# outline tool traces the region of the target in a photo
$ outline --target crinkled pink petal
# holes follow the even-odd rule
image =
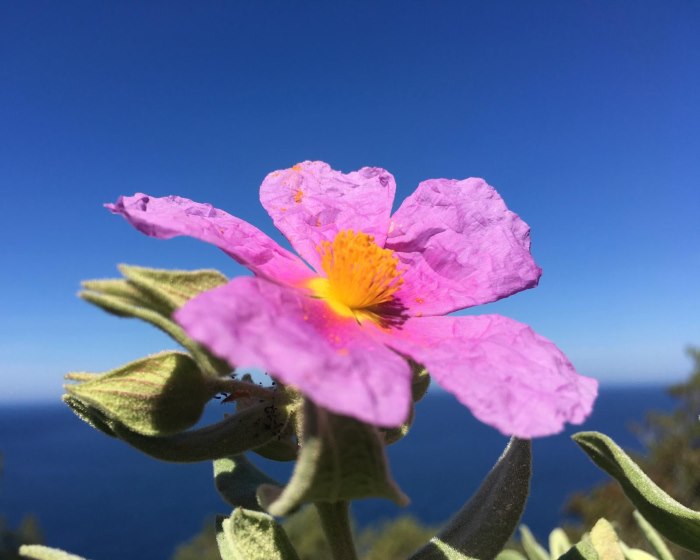
[[[228,284],[206,292],[192,299],[176,312],[175,318],[190,336],[204,345],[217,355],[240,367],[262,368],[284,383],[295,386],[316,403],[332,411],[380,426],[397,426],[406,420],[409,411],[411,374],[406,361],[378,341],[368,336],[354,320],[335,316],[323,301],[308,297],[303,291],[276,284],[259,278],[239,277]]]
[[[386,248],[396,251],[404,269],[404,284],[396,295],[411,315],[437,315],[497,300],[537,284],[541,273],[530,254],[529,228],[517,215],[509,211],[496,191],[482,180],[473,178],[461,181],[442,179],[429,180],[421,183],[413,194],[407,198],[392,217]]]
[[[281,232],[285,235],[299,255],[318,270],[320,261],[317,247],[324,240],[332,241],[339,230],[351,229],[373,235],[381,247],[385,242],[395,190],[395,182],[393,176],[383,169],[366,167],[348,174],[333,170],[327,163],[306,161],[289,169],[272,172],[263,181],[260,190],[261,202]]]
[[[566,422],[579,425],[590,413],[597,393],[597,381],[577,374],[570,362],[552,342],[537,334],[529,326],[498,315],[414,318],[405,322],[402,327],[383,336],[387,344],[426,366],[431,375],[443,388],[452,393],[481,421],[495,427],[504,434],[527,438],[549,435],[560,432]]]
[[[167,239],[182,235],[190,236],[215,245],[256,274],[282,282],[293,284],[299,283],[313,276],[312,272],[297,256],[281,247],[273,240],[250,224],[208,204],[198,203],[185,198],[174,196],[156,198],[140,193],[130,197],[120,197],[116,203],[105,205],[111,212],[122,215],[137,229],[147,235],[161,239]]]

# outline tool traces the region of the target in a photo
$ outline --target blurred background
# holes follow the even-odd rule
[[[655,387],[682,380],[692,368],[682,349],[699,338],[700,208],[700,3],[581,1],[575,2],[201,2],[4,2],[0,4],[0,188],[2,192],[0,305],[0,403],[4,403],[0,447],[8,464],[0,494],[14,520],[22,511],[41,509],[41,499],[29,500],[27,491],[35,482],[7,438],[22,432],[28,460],[39,436],[48,448],[58,445],[42,403],[57,403],[67,371],[103,371],[174,344],[146,324],[115,319],[75,298],[81,280],[115,276],[117,263],[176,268],[218,268],[231,277],[245,271],[215,248],[186,238],[160,242],[142,235],[101,206],[123,194],[179,195],[211,204],[249,221],[284,244],[258,201],[258,187],[266,173],[317,158],[346,173],[364,166],[382,166],[395,175],[398,186],[396,207],[423,179],[484,177],[532,228],[533,255],[544,271],[539,287],[472,312],[500,313],[529,324],[562,347],[581,373],[598,378],[604,387]],[[61,408],[73,431],[61,450],[83,447],[88,430]],[[667,401],[653,401],[650,391],[626,411],[640,418],[646,405],[671,406]],[[484,470],[498,457],[499,435],[483,466]],[[103,466],[94,468],[94,480],[113,481]],[[55,542],[67,529],[46,530]],[[76,475],[77,459],[61,468]],[[59,508],[46,514],[66,519]],[[46,465],[42,477],[56,475]]]

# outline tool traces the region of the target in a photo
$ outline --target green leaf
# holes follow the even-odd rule
[[[495,558],[504,546],[517,526],[525,505],[529,491],[529,484],[531,473],[531,445],[529,440],[511,439],[503,454],[474,495],[439,534],[425,547],[412,556],[410,560],[435,560],[447,558],[445,550],[453,550],[467,557],[472,557],[487,560]]]
[[[227,456],[240,454],[265,444],[277,436],[284,427],[286,419],[281,412],[275,421],[270,421],[269,402],[261,404],[229,416],[220,422],[203,428],[170,436],[158,437],[142,436],[115,422],[110,424],[117,437],[139,450],[157,459],[174,462],[193,462],[218,459]]]
[[[657,557],[647,552],[640,549],[630,548],[625,545],[621,541],[620,545],[622,549],[626,560],[659,560]]]
[[[385,497],[403,506],[408,500],[390,477],[383,444],[376,428],[348,417],[336,415],[314,405],[307,399],[304,409],[304,431],[303,444],[291,480],[284,489],[269,485],[261,485],[258,494],[258,500],[273,516],[285,515],[306,502],[334,502],[366,497]]]
[[[448,544],[436,538],[431,540],[430,546],[431,546],[433,550],[431,558],[434,558],[444,560],[482,560],[480,559],[465,555],[460,552]],[[416,558],[415,556],[410,558]]]
[[[599,558],[606,560],[624,560],[624,555],[619,543],[619,538],[611,524],[605,519],[600,519],[594,526],[590,533],[590,539],[593,546],[598,554]]]
[[[550,560],[550,555],[537,541],[534,536],[526,525],[521,525],[520,527],[521,543],[529,560]]]
[[[558,560],[607,560],[605,559],[600,559],[590,540],[590,535],[586,534],[579,543],[578,543],[562,556],[560,556]]]
[[[110,313],[120,317],[137,318],[149,323],[163,331],[180,344],[188,351],[204,373],[213,376],[227,375],[232,369],[230,366],[210,353],[202,346],[187,336],[183,329],[171,319],[172,308],[170,304],[162,299],[155,298],[151,292],[146,292],[134,283],[124,279],[107,279],[86,281],[82,283],[84,290],[78,294],[81,298],[97,306]]]
[[[300,560],[282,527],[270,515],[237,507],[229,518],[217,517],[217,541],[222,560]]]
[[[505,549],[497,555],[495,560],[527,560],[525,556],[524,556],[519,552],[515,550],[509,549]]]
[[[684,506],[673,499],[648,478],[635,462],[606,435],[596,432],[579,432],[572,437],[595,463],[619,482],[628,498],[656,530],[671,541],[696,553],[700,553],[700,514]]]
[[[549,534],[549,548],[550,556],[553,560],[566,553],[572,546],[570,541],[565,531],[560,528],[556,528]]]
[[[243,507],[249,510],[262,511],[256,496],[256,491],[261,484],[280,484],[253,465],[243,454],[214,460],[213,464],[216,488],[225,500],[234,507]]]
[[[209,388],[197,365],[188,355],[178,352],[162,352],[133,362],[107,373],[88,377],[78,374],[68,374],[67,379],[88,379],[75,385],[66,385],[65,388],[70,396],[102,411],[104,415],[119,422],[131,430],[144,435],[167,435],[180,432],[194,425],[200,418],[205,405],[217,391]]]
[[[200,270],[190,271],[154,269],[122,264],[118,267],[123,276],[144,293],[148,294],[152,299],[158,302],[171,313],[182,306],[192,298],[204,292],[227,283],[227,277],[215,270]]]
[[[42,545],[22,545],[19,550],[19,553],[22,557],[34,560],[85,560],[84,558],[71,554],[59,549],[47,547]]]
[[[664,542],[661,536],[653,527],[638,511],[634,511],[633,515],[638,525],[648,541],[658,556],[659,560],[675,560],[672,554]]]

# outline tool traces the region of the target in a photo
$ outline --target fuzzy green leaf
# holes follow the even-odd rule
[[[562,556],[560,556],[558,560],[606,560],[600,558],[597,553],[590,540],[590,535],[586,534],[579,543],[574,546]]]
[[[520,527],[521,543],[529,560],[550,560],[550,555],[537,541],[534,536],[526,525],[521,525]]]
[[[439,534],[427,545],[412,556],[410,560],[435,560],[448,558],[445,552],[447,546],[465,556],[488,560],[495,558],[504,546],[516,527],[522,514],[528,496],[531,471],[531,441],[512,438],[503,454],[474,495]]]
[[[524,556],[519,552],[515,550],[509,549],[505,549],[497,555],[495,560],[527,560],[525,556]]]
[[[672,554],[666,545],[661,536],[653,527],[638,511],[634,511],[633,515],[638,525],[648,541],[658,556],[659,560],[675,560]]]
[[[178,352],[162,352],[133,362],[107,373],[93,377],[74,385],[64,386],[69,395],[102,411],[106,416],[119,422],[131,430],[144,435],[167,435],[180,432],[194,425],[200,418],[205,405],[217,391],[209,388],[197,365],[188,355]],[[83,377],[69,374],[68,379]]]
[[[512,550],[508,548],[498,553],[498,556],[496,556],[496,560],[528,560],[516,550]]]
[[[635,462],[609,437],[597,432],[579,432],[572,437],[595,463],[619,482],[628,498],[656,530],[671,541],[696,553],[700,553],[700,514],[684,506],[673,499],[647,477]]]
[[[640,549],[630,548],[625,545],[621,541],[620,545],[623,551],[625,560],[659,560],[657,557],[647,552]]]
[[[404,506],[408,500],[390,477],[383,444],[376,428],[351,418],[333,414],[306,401],[304,411],[304,442],[290,482],[283,490],[271,485],[261,485],[258,494],[259,502],[273,515],[285,515],[306,502],[334,502],[366,497],[384,497]]]
[[[448,544],[437,538],[431,539],[430,545],[433,550],[431,558],[434,558],[442,560],[481,560],[477,558],[463,554]]]
[[[19,550],[19,553],[22,557],[33,560],[85,560],[84,558],[71,554],[59,549],[47,547],[42,545],[22,545]]]
[[[217,517],[217,542],[222,560],[300,560],[282,527],[270,515],[237,507],[229,518]]]
[[[268,484],[279,485],[276,481],[253,465],[243,454],[214,460],[213,464],[216,488],[225,500],[234,507],[243,507],[249,510],[262,511],[256,496],[256,491],[261,484]]]
[[[619,543],[619,538],[611,524],[605,519],[600,519],[593,527],[590,534],[591,543],[598,554],[599,558],[606,560],[624,560],[624,555]]]
[[[564,530],[560,528],[556,528],[549,534],[549,547],[550,557],[554,559],[566,553],[572,546],[568,537]]]

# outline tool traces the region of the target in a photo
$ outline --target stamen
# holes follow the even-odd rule
[[[332,242],[323,241],[317,248],[321,258],[321,265],[327,278],[315,278],[309,284],[319,297],[326,299],[334,310],[343,315],[368,316],[375,315],[364,311],[391,302],[395,294],[403,282],[402,275],[404,271],[398,269],[399,261],[393,251],[379,247],[374,241],[374,236],[352,230],[343,230],[338,233]]]

